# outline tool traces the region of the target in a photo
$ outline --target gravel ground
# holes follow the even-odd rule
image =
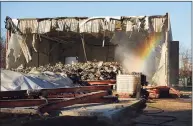
[[[167,124],[166,122],[161,125],[158,126],[192,126],[192,103],[191,99],[157,99],[159,100],[155,100],[150,103],[147,103],[147,108],[143,111],[145,112],[135,119],[133,120],[138,123],[134,125],[138,126],[142,126],[157,125],[168,120]],[[172,120],[171,123],[169,120]],[[141,124],[142,123],[144,124]]]

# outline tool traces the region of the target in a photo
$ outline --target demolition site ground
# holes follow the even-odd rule
[[[10,125],[19,126],[44,126],[44,125],[48,126],[52,126],[57,124],[59,126],[68,126],[66,125],[73,126],[99,126],[97,125],[104,126],[113,126],[117,125],[124,126],[146,126],[150,125],[169,126],[191,126],[192,124],[192,103],[191,99],[181,99],[177,98],[179,99],[157,99],[151,100],[147,102],[147,106],[142,112],[140,111],[136,112],[136,110],[132,110],[128,113],[132,113],[133,114],[125,115],[120,121],[120,123],[114,124],[106,119],[98,119],[97,117],[83,116],[64,116],[56,117],[48,119],[42,118],[36,115],[27,115],[3,114],[1,112],[1,122],[2,126],[12,126]]]
[[[137,122],[136,126],[147,126],[151,125],[169,126],[191,126],[192,124],[192,103],[191,99],[158,99],[160,100],[155,100],[150,103],[147,103],[147,106],[143,114],[142,114],[136,118],[135,119],[136,123]]]

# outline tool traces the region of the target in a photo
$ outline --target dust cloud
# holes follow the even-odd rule
[[[115,49],[115,59],[119,62],[120,62],[123,67],[125,71],[124,73],[139,72],[141,72],[147,76],[147,80],[149,80],[150,81],[152,77],[155,72],[154,70],[155,64],[155,59],[153,58],[153,54],[155,52],[151,52],[153,53],[148,56],[150,57],[145,59],[138,55],[137,50],[138,46],[137,45],[141,38],[137,36],[136,38],[132,39],[132,40],[127,37],[129,36],[125,34],[127,33],[121,32],[117,32],[113,40],[113,43],[118,45],[117,46]]]
[[[135,55],[135,53],[129,50],[128,49],[126,46],[121,45],[117,47],[116,46],[115,53],[115,58],[120,62],[124,69],[125,70],[127,71],[124,71],[128,73],[133,72],[143,72],[144,70],[144,62],[139,56]]]

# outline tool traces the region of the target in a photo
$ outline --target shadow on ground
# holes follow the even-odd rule
[[[27,126],[75,126],[115,126],[109,122],[104,121],[100,120],[99,121],[97,117],[79,116],[66,116],[49,118],[42,118],[36,115],[25,115],[27,114],[19,115],[14,115],[6,114],[4,113],[1,117],[1,126]],[[144,112],[149,112],[145,114],[139,113],[138,117],[133,120],[138,123],[129,125],[132,126],[148,126],[149,124],[153,125],[153,124],[157,125],[161,123],[166,126],[192,126],[192,110],[176,111],[167,111],[161,112],[161,110],[147,110]],[[124,117],[129,120],[127,121],[132,120],[132,118],[128,117]],[[5,119],[3,123],[2,121],[3,119]],[[8,117],[12,117],[8,119],[7,120]],[[169,121],[172,120],[171,122]],[[168,123],[163,123],[166,122]]]
[[[145,126],[152,125],[169,126],[192,126],[192,110],[176,111],[171,111],[161,112],[155,111],[151,110],[153,111],[149,111],[147,112],[152,114],[142,114],[138,117],[135,119],[133,120],[136,122],[135,126]]]
[[[162,123],[163,124],[159,126],[192,126],[192,110],[190,106],[191,101],[188,103],[181,100],[173,99],[161,99],[163,100],[157,99],[159,100],[155,100],[150,103],[148,103],[148,105],[143,112],[138,113],[134,116],[132,115],[133,111],[127,111],[121,118],[120,122],[124,122],[125,123],[120,123],[121,125],[119,126],[140,126],[157,125]],[[117,124],[115,124],[109,120],[103,119],[105,120],[102,120],[95,116],[90,117],[86,116],[68,116],[52,117],[48,116],[44,117],[40,117],[39,115],[27,114],[16,114],[4,113],[0,113],[0,122],[1,126],[117,126]],[[180,104],[179,105],[176,103],[180,102]],[[168,103],[166,102],[169,101]],[[128,116],[131,115],[133,116]],[[133,123],[136,122],[138,123]]]
[[[191,99],[157,99],[152,102],[148,103],[148,105],[142,114],[133,120],[136,122],[136,126],[147,126],[152,125],[169,126],[192,126],[192,103]]]

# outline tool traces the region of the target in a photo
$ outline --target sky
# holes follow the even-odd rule
[[[180,48],[186,49],[190,49],[191,47],[191,2],[1,2],[1,28],[4,28],[5,24],[4,23],[5,17],[8,16],[12,18],[40,18],[47,17],[78,16],[90,16],[88,17],[95,16],[129,16],[160,15],[164,15],[168,12],[170,14],[172,31],[173,39],[180,42]]]

